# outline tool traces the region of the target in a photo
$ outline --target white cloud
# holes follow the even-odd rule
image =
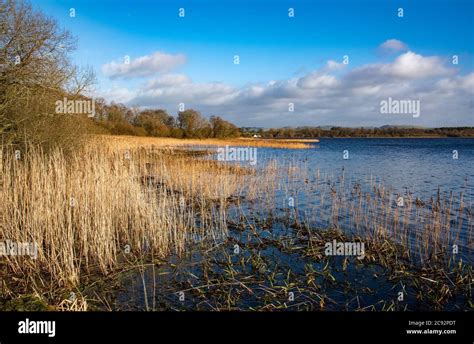
[[[433,56],[426,57],[410,51],[398,56],[393,62],[383,64],[379,63],[367,64],[356,68],[349,73],[346,81],[354,85],[379,84],[401,83],[404,80],[408,81],[413,80],[445,76],[455,73],[456,70],[445,67],[439,57]]]
[[[129,102],[136,97],[136,92],[125,87],[123,87],[113,86],[113,87],[99,91],[97,95],[99,97],[101,97],[110,102],[123,103],[127,103]]]
[[[347,64],[337,62],[332,60],[328,60],[330,61],[327,61],[325,70],[330,71],[334,71],[343,69],[346,65]]]
[[[186,59],[184,55],[180,54],[173,55],[161,52],[158,51],[150,55],[145,55],[129,61],[124,60],[120,61],[114,61],[107,63],[102,66],[102,72],[107,76],[111,78],[120,78],[141,77],[150,76],[158,73],[167,72],[185,63]]]
[[[472,96],[474,93],[474,71],[464,76],[458,76],[454,78],[448,78],[442,79],[437,82],[437,86],[438,86],[440,90],[456,92],[457,91],[462,90],[466,92]]]
[[[192,83],[192,81],[187,75],[181,74],[166,74],[159,77],[153,79],[147,82],[146,87],[147,88],[148,88],[171,87],[181,85],[188,84]]]
[[[451,72],[447,68],[443,66],[441,59],[438,57],[425,57],[409,51],[398,57],[393,63],[383,67],[381,70],[396,77],[409,78],[422,78],[445,75]]]
[[[324,88],[333,87],[338,84],[338,80],[334,76],[326,74],[321,74],[317,72],[316,71],[299,79],[297,85],[302,88]]]
[[[193,83],[186,75],[164,75],[164,76],[146,83],[143,87],[138,90],[133,101],[134,103],[146,106],[166,107],[172,105],[176,105],[180,103],[191,104],[215,105],[222,104],[229,100],[235,93],[235,88],[221,83]]]
[[[401,41],[396,39],[389,39],[382,43],[379,47],[380,51],[387,53],[397,52],[404,51],[408,49],[407,45]]]

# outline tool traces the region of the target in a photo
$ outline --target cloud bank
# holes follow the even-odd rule
[[[112,61],[102,66],[102,72],[107,76],[111,78],[119,78],[142,77],[151,76],[158,73],[167,72],[185,63],[186,59],[184,55],[180,54],[173,55],[160,52],[156,52],[152,54],[139,57],[131,60],[127,56],[121,61]]]
[[[352,68],[348,65],[329,60],[326,65],[303,76],[288,79],[251,83],[241,87],[237,87],[218,82],[196,83],[187,75],[166,73],[164,68],[153,69],[163,74],[150,78],[137,89],[117,88],[103,91],[102,95],[107,99],[145,107],[165,108],[174,115],[180,103],[184,103],[186,108],[195,108],[207,115],[220,115],[242,126],[256,126],[269,127],[305,125],[378,126],[386,124],[406,124],[432,126],[474,125],[473,101],[474,91],[474,72],[462,75],[456,66],[451,65],[438,56],[423,56],[412,51],[405,51],[386,63],[371,63]],[[419,100],[421,105],[421,113],[419,118],[401,114],[380,114],[380,102],[390,97],[396,99]],[[141,66],[151,64],[137,61],[132,68],[125,70],[118,68],[108,68],[117,71],[117,75],[140,74]],[[392,43],[388,44],[400,48],[400,43]],[[289,111],[293,103],[294,112]]]

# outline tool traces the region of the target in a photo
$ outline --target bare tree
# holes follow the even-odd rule
[[[70,63],[69,54],[76,46],[76,42],[69,32],[60,29],[56,21],[40,12],[33,10],[30,4],[23,1],[9,0],[0,0],[0,135],[6,136],[9,141],[19,140],[19,134],[22,140],[36,137],[39,144],[50,138],[53,133],[60,138],[64,133],[57,133],[58,128],[64,129],[65,123],[75,121],[63,115],[55,114],[54,109],[55,101],[67,95],[72,97],[82,95],[94,81],[94,75],[91,69],[80,69]],[[50,132],[50,125],[54,125],[55,133]],[[40,136],[48,132],[49,138]]]

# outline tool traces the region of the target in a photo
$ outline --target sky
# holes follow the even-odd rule
[[[218,115],[240,126],[274,127],[339,125],[344,126],[416,125],[429,127],[474,125],[474,0],[439,0],[397,1],[393,0],[273,1],[244,1],[86,0],[35,0],[33,6],[57,20],[60,26],[70,31],[78,40],[77,50],[71,56],[76,65],[93,67],[98,80],[91,95],[142,108],[162,108],[174,115],[181,109],[197,108],[204,116]],[[394,104],[406,101],[420,106],[419,117],[409,111],[381,111],[381,103],[389,101]]]

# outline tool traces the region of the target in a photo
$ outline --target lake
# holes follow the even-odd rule
[[[125,290],[117,295],[118,308],[129,309],[273,309],[384,310],[391,309],[402,310],[465,309],[472,300],[472,291],[441,302],[442,297],[425,300],[419,294],[434,295],[433,290],[443,290],[430,285],[447,274],[434,263],[434,257],[441,257],[451,265],[460,260],[472,269],[473,255],[473,233],[472,209],[474,193],[474,139],[445,138],[401,139],[323,139],[310,149],[283,149],[257,148],[257,166],[250,165],[248,161],[226,162],[256,168],[259,179],[249,175],[247,187],[227,209],[228,234],[219,239],[194,237],[188,253],[180,257],[172,255],[162,265],[131,274],[125,281]],[[377,263],[361,264],[355,257],[337,256],[328,259],[321,254],[324,244],[334,239],[346,240],[352,236],[362,238],[370,249],[383,250],[387,239],[399,245],[406,254],[397,257],[395,265]],[[397,274],[409,265],[397,265],[401,260],[413,262],[407,276]],[[289,303],[285,300],[290,292],[297,293],[297,301]],[[452,275],[445,281],[451,281],[456,278]],[[419,272],[431,270],[432,275]]]
[[[268,149],[258,148],[259,165],[271,158],[281,160],[305,162],[312,171],[319,169],[323,172],[336,174],[344,169],[351,177],[363,180],[368,180],[372,177],[399,191],[411,190],[420,197],[427,198],[436,196],[438,188],[445,192],[463,192],[466,200],[472,207],[474,196],[474,139],[451,138],[419,139],[389,139],[381,138],[361,139],[357,138],[339,139],[323,138],[313,149],[303,150]],[[345,160],[342,156],[347,149],[349,158]],[[457,151],[457,159],[453,159],[453,151]]]

